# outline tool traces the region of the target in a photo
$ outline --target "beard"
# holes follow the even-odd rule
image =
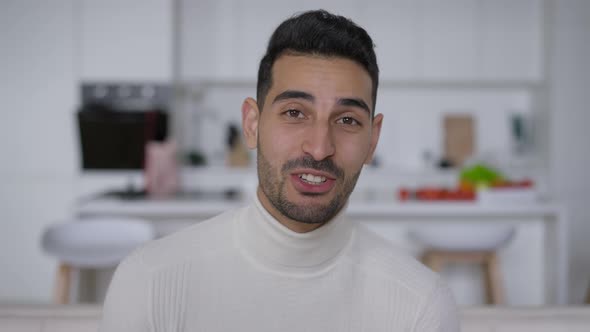
[[[265,157],[260,147],[257,153],[257,165],[259,181],[259,186],[272,205],[284,216],[292,220],[308,224],[323,224],[327,222],[337,215],[344,206],[355,186],[361,171],[360,170],[348,178],[343,170],[336,165],[331,159],[327,159],[319,161],[314,160],[311,156],[306,156],[288,161],[281,167],[280,171],[269,162]],[[336,195],[326,204],[317,203],[309,204],[297,204],[289,200],[286,196],[286,185],[289,178],[289,171],[299,167],[307,168],[327,172],[334,175],[337,181],[342,183],[334,188]],[[318,194],[309,193],[308,196],[317,196]]]

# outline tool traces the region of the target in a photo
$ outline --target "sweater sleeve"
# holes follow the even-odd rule
[[[151,331],[149,314],[150,296],[149,285],[150,275],[141,258],[141,251],[138,250],[121,262],[117,268],[109,286],[103,307],[102,318],[99,330],[101,332],[141,332]]]
[[[445,284],[439,279],[429,297],[424,301],[424,305],[418,317],[415,325],[413,331],[418,332],[456,332],[460,331],[460,327],[457,307],[450,290],[446,284]]]

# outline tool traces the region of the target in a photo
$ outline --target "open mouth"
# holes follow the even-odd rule
[[[303,170],[291,174],[292,183],[296,190],[301,193],[308,194],[324,194],[330,192],[336,183],[336,179],[328,174],[323,172],[319,172],[311,170]]]
[[[317,176],[312,174],[306,173],[302,174],[299,174],[299,178],[303,181],[310,184],[315,185],[319,185],[326,182],[327,178],[324,176]]]

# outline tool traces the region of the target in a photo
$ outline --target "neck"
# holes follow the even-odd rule
[[[286,273],[293,275],[314,275],[325,271],[333,266],[339,256],[352,241],[354,232],[353,223],[347,220],[341,213],[315,230],[305,233],[298,233],[286,227],[270,214],[258,197],[254,200],[254,204],[244,211],[236,220],[235,236],[238,246],[247,257],[260,266],[275,272]]]
[[[269,213],[273,217],[281,224],[290,230],[297,233],[307,233],[319,228],[324,225],[328,221],[324,221],[320,223],[306,223],[289,218],[276,209],[274,205],[270,201],[261,189],[262,188],[258,187],[257,192],[257,196],[259,200],[262,205]]]

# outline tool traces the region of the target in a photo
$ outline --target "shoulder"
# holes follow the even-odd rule
[[[382,296],[394,298],[398,301],[402,301],[404,309],[414,313],[410,318],[414,327],[411,331],[458,331],[458,317],[456,304],[449,288],[439,275],[426,267],[409,254],[371,231],[362,225],[357,225],[355,233],[355,240],[349,256],[355,265],[357,270],[364,274],[369,282],[382,285]]]
[[[412,294],[418,300],[428,297],[434,289],[438,287],[440,282],[438,274],[429,269],[408,253],[370,230],[365,226],[359,224],[355,229],[355,241],[350,256],[354,264],[364,272],[372,275],[372,277],[388,283],[397,288],[405,289],[408,294]]]
[[[195,224],[176,232],[162,238],[151,241],[138,248],[120,264],[125,265],[141,266],[145,269],[152,270],[164,267],[183,263],[189,260],[197,260],[202,257],[216,255],[230,248],[232,239],[232,224],[237,214],[241,213],[243,208],[231,210],[209,219]]]
[[[187,276],[193,263],[200,267],[200,263],[204,261],[210,261],[227,253],[232,249],[232,225],[235,217],[243,209],[236,209],[196,224],[166,237],[149,242],[137,249],[121,262],[117,268],[110,283],[103,307],[103,314],[100,331],[145,331],[152,330],[154,316],[151,311],[156,303],[172,299],[181,299],[186,285]],[[154,294],[155,287],[163,291]],[[164,300],[161,294],[165,294]]]

